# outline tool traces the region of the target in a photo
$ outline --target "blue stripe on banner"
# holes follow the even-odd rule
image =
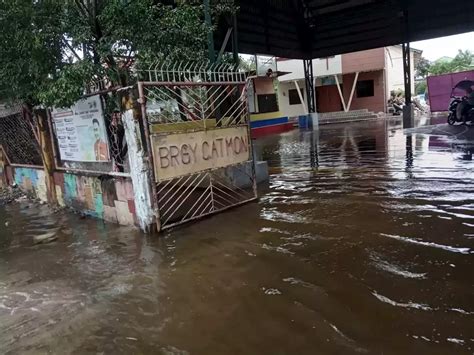
[[[288,123],[289,121],[288,117],[279,117],[281,118],[277,118],[265,120],[251,121],[250,124],[251,128],[255,128],[264,127],[268,126],[281,124]]]

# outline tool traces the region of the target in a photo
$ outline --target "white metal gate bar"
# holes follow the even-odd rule
[[[175,63],[158,61],[147,70],[141,70],[139,73],[143,82],[159,82],[172,84],[178,82],[196,82],[196,78],[208,83],[218,83],[226,81],[239,82],[244,82],[248,76],[248,73],[238,68],[234,65],[223,63],[211,63],[203,61],[201,62],[183,62]]]
[[[230,177],[223,176],[222,169],[218,169],[177,178],[167,181],[157,185],[159,206],[160,210],[160,217],[162,228],[168,228],[217,212],[254,200],[256,196],[254,189],[255,180],[253,176],[243,170],[247,170],[245,166],[231,166],[234,172],[238,171],[249,178],[244,185],[236,184]]]
[[[223,64],[210,65],[206,63],[180,63],[176,64],[162,63],[154,66],[150,69],[142,72],[143,81],[139,82],[140,99],[145,113],[144,121],[150,136],[150,141],[158,141],[167,136],[182,137],[189,133],[202,131],[207,132],[214,132],[231,127],[242,127],[235,132],[246,132],[246,151],[249,155],[248,161],[231,163],[221,168],[210,168],[164,179],[164,175],[157,176],[155,171],[154,200],[157,206],[161,229],[168,228],[212,214],[256,199],[256,179],[251,142],[247,101],[248,73],[231,66]],[[149,151],[150,160],[154,162],[155,168],[158,163]]]
[[[209,123],[212,126],[226,127],[248,123],[246,95],[246,87],[245,83],[213,86],[203,85],[189,85],[185,83],[176,83],[172,86],[162,86],[160,82],[152,84],[143,84],[144,88],[143,92],[147,103],[147,117],[149,123],[158,124],[173,124],[180,123],[188,129],[192,129],[209,128]]]

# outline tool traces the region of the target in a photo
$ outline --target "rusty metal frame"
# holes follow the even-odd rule
[[[227,210],[233,207],[239,206],[257,199],[255,168],[254,164],[251,165],[251,175],[247,174],[252,183],[247,190],[241,187],[225,185],[213,175],[219,171],[230,167],[236,169],[239,165],[243,165],[250,162],[248,161],[243,163],[230,165],[225,168],[215,168],[181,176],[160,182],[159,184],[163,184],[157,194],[167,191],[162,198],[164,203],[160,204],[160,199],[158,194],[157,199],[160,209],[160,214],[163,218],[162,225],[162,229],[171,228],[180,225],[217,213]],[[173,207],[175,207],[175,212],[179,210],[192,194],[205,179],[209,179],[209,184],[194,202],[185,215],[179,220],[168,223],[175,214],[171,212]],[[170,184],[174,187],[178,186],[177,190],[167,190]],[[180,192],[181,188],[185,191]],[[217,208],[216,205],[222,206]]]
[[[7,115],[2,115],[0,118],[3,119],[7,119],[10,117],[20,115],[22,119],[28,122],[27,124],[28,128],[34,136],[33,144],[37,150],[38,156],[42,161],[43,159],[41,155],[36,129],[30,120],[25,119],[25,109],[24,111],[21,105],[17,107],[10,110]],[[7,160],[9,166],[13,167],[24,168],[31,168],[38,169],[43,168],[43,166],[34,164],[22,163],[12,163],[12,160],[7,153],[7,151],[4,146],[0,144],[0,149],[2,150],[4,155]]]
[[[250,131],[250,122],[246,100],[246,94],[251,79],[248,74],[226,65],[210,65],[205,63],[189,64],[171,64],[158,65],[145,72],[148,80],[144,80],[137,83],[141,113],[141,122],[146,143],[153,204],[158,231],[184,224],[253,201],[257,199],[257,186],[256,171],[253,148]],[[216,130],[246,125],[249,160],[242,163],[231,164],[223,168],[211,168],[159,181],[155,173],[153,150],[151,138],[154,135],[167,135],[207,130]],[[217,125],[211,128],[205,126],[205,120],[212,115],[201,115],[199,119],[187,121],[181,120],[163,123],[151,122],[147,109],[147,90],[163,88],[192,88],[195,87],[205,87],[210,89],[214,87],[228,87],[237,88],[238,98],[230,104],[226,112],[219,120],[223,119],[228,115],[232,119],[221,126]],[[182,129],[174,129],[159,133],[152,133],[150,127],[168,124],[201,122],[204,120],[203,124],[192,127],[184,125]],[[234,184],[233,178],[224,174],[225,169],[232,169],[231,174],[241,174],[236,177],[242,179],[246,182],[244,187],[240,187]],[[224,100],[234,93],[233,89],[229,91],[218,92],[212,99]],[[205,110],[207,101],[211,99],[207,91],[205,96],[206,102],[197,102],[202,99],[199,94],[194,103],[202,104]],[[178,116],[185,113],[177,102]],[[187,211],[187,204],[192,205]],[[241,117],[246,117],[242,122]],[[213,106],[211,113],[215,111]],[[163,96],[168,97],[165,92]],[[158,98],[156,94],[153,99]]]
[[[199,83],[177,82],[171,85],[167,82],[146,82],[148,83],[139,82],[140,101],[145,107],[145,111],[141,115],[147,115],[148,122],[158,126],[161,124],[174,124],[178,123],[187,125],[186,132],[207,129],[206,124],[207,118],[220,113],[221,105],[234,94],[240,94],[237,100],[234,101],[221,116],[215,128],[222,127],[228,127],[248,124],[249,120],[245,98],[248,87],[248,82],[219,82],[214,86],[210,83]],[[151,115],[146,113],[146,104],[149,99],[158,100],[160,95],[169,100],[175,100],[176,107],[180,116],[187,115],[191,115],[190,119],[184,120],[180,119],[166,122],[150,122]],[[214,92],[218,94],[211,93],[204,102],[201,102],[201,110],[194,112],[189,104],[194,104],[198,101],[184,102],[185,101],[178,102],[173,96],[174,92],[171,88],[188,89],[194,87],[222,87],[224,90]],[[163,110],[173,116],[177,112]],[[242,116],[245,116],[243,123],[239,123]],[[170,92],[165,91],[161,88],[168,88]],[[190,100],[190,96],[186,95],[186,100]],[[203,121],[203,125],[195,125]],[[211,109],[211,112],[206,112],[207,109]],[[177,132],[182,131],[182,129],[178,129]],[[211,105],[211,107],[205,107]]]
[[[11,162],[4,148],[2,147],[4,146],[0,144],[0,149],[3,153],[3,156],[6,158],[8,165],[11,165]]]
[[[45,169],[43,168],[45,167],[36,165],[20,164],[11,163],[8,165],[14,167],[19,168],[23,168],[40,169]]]

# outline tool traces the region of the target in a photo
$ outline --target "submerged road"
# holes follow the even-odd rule
[[[395,120],[325,126],[317,133],[295,131],[255,141],[258,156],[269,161],[271,175],[269,185],[261,188],[259,201],[165,233],[162,238],[144,237],[137,231],[67,214],[51,215],[46,207],[34,207],[25,202],[0,208],[0,353],[115,354],[419,354],[472,354],[474,347],[474,280],[472,273],[474,246],[474,128],[430,126],[430,119],[423,119],[422,127],[404,132]],[[33,245],[32,236],[55,231],[60,238],[51,244]]]

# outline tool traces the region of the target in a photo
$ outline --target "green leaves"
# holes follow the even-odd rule
[[[197,60],[206,57],[207,35],[211,29],[205,25],[201,0],[94,0],[0,0],[0,84],[2,98],[12,101],[26,102],[31,105],[67,106],[73,103],[84,93],[91,82],[100,81],[110,86],[129,85],[136,81],[132,67],[146,67],[158,59],[180,60]],[[236,11],[232,0],[215,0],[212,4],[212,16],[215,23],[221,14]]]
[[[474,69],[474,55],[471,51],[467,50],[459,50],[457,55],[453,58],[444,57],[437,60],[433,62],[429,62],[429,61],[423,58],[420,62],[417,67],[417,72],[419,76],[424,77],[427,75],[438,75],[462,71],[470,70]]]
[[[55,78],[47,79],[40,87],[37,97],[39,102],[49,107],[66,107],[70,106],[82,96],[85,94],[85,87],[84,83],[92,82],[92,78],[98,78],[97,74],[104,70],[100,67],[96,67],[94,64],[87,60],[83,60],[74,63],[65,65],[58,73],[58,74]]]

